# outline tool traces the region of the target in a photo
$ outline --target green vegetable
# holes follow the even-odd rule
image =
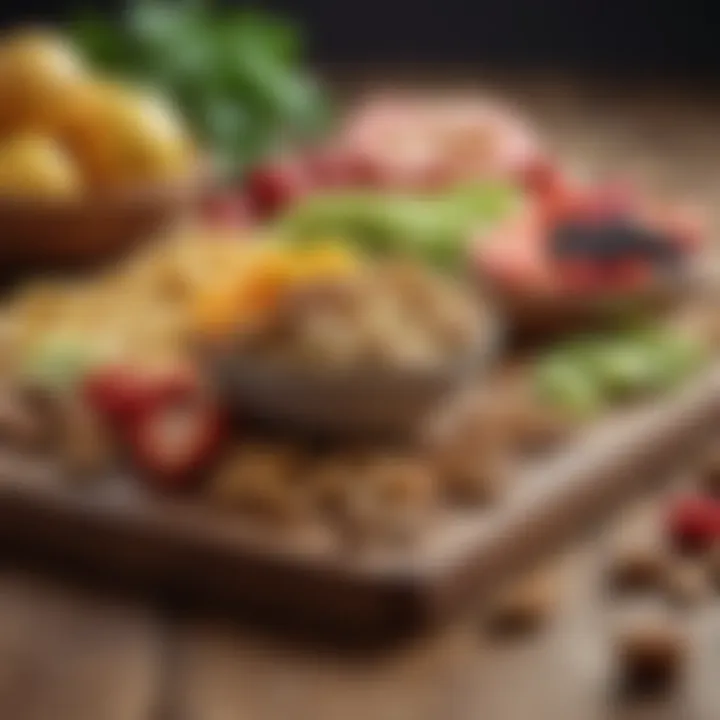
[[[88,367],[89,361],[88,352],[86,347],[72,338],[55,336],[51,336],[41,341],[28,355],[23,370],[24,375],[35,382],[55,388],[71,387]]]
[[[701,346],[697,343],[661,328],[631,330],[615,335],[572,341],[552,350],[549,354],[539,360],[535,369],[535,385],[538,396],[552,405],[572,410],[578,407],[593,410],[593,398],[596,408],[608,404],[669,390],[698,368],[704,357]]]
[[[304,242],[330,237],[340,237],[364,251],[378,255],[402,255],[419,258],[436,266],[451,269],[460,267],[465,258],[469,241],[472,234],[490,226],[509,213],[518,201],[517,192],[508,186],[497,184],[477,184],[457,187],[434,196],[390,195],[368,191],[331,193],[313,196],[290,210],[279,222],[279,233],[293,241]]]
[[[75,41],[97,67],[155,86],[175,99],[201,139],[205,140],[220,160],[233,170],[252,162],[293,137],[304,137],[318,132],[326,122],[328,111],[325,97],[315,82],[301,67],[301,42],[297,28],[269,16],[228,7],[217,9],[209,2],[194,0],[131,0],[120,22],[98,15],[84,16],[71,25],[70,31]]]
[[[113,348],[106,345],[92,338],[83,337],[57,332],[44,337],[32,348],[26,357],[22,372],[26,378],[42,385],[54,388],[71,388],[92,367],[113,359]]]
[[[601,409],[604,404],[604,399],[602,389],[589,372],[570,357],[559,355],[547,359],[536,368],[535,385],[536,392],[539,398],[553,406],[569,412],[574,415],[583,417],[594,414]]]
[[[666,333],[647,339],[649,351],[655,359],[657,376],[660,384],[667,387],[675,386],[691,373],[700,367],[706,358],[705,351],[702,345],[688,338],[679,335]]]
[[[630,341],[618,341],[598,348],[594,360],[594,371],[609,394],[618,397],[635,394],[643,390],[651,390],[662,384],[658,371],[657,360],[645,345]]]

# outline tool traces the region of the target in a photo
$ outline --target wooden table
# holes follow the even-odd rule
[[[537,636],[513,642],[494,640],[479,632],[476,618],[465,618],[439,635],[376,657],[350,657],[272,641],[225,620],[178,612],[175,603],[105,593],[5,563],[0,566],[0,720],[232,720],[476,720],[593,720],[605,717],[710,720],[720,717],[720,690],[716,679],[720,668],[720,604],[703,608],[690,618],[693,641],[688,677],[673,696],[653,708],[611,703],[604,624],[607,616],[599,593],[596,554],[591,546],[576,548],[567,560],[567,587],[557,619]],[[531,81],[506,78],[504,86],[547,130],[558,149],[569,158],[582,158],[601,170],[621,166],[659,189],[684,190],[711,206],[720,199],[720,99],[692,89],[630,85],[620,90],[611,84],[535,79]]]

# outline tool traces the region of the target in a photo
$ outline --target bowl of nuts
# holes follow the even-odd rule
[[[411,437],[446,400],[485,369],[498,350],[498,319],[476,292],[456,281],[414,264],[386,262],[362,267],[341,277],[321,277],[288,284],[278,295],[270,311],[241,327],[205,352],[222,393],[247,418],[321,436],[390,437]]]

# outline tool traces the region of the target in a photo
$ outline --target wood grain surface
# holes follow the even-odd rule
[[[111,596],[3,563],[0,569],[0,719],[5,720],[289,720],[349,720],[371,718],[375,720],[600,720],[608,717],[617,720],[716,720],[720,715],[720,603],[710,603],[688,617],[693,640],[686,674],[676,691],[661,701],[642,704],[620,701],[612,691],[606,629],[606,610],[600,592],[596,549],[591,541],[563,559],[561,610],[544,630],[529,638],[497,639],[480,632],[477,616],[466,617],[442,633],[378,657],[345,657],[265,639],[225,620],[176,613],[168,601]],[[503,87],[547,129],[559,151],[571,158],[582,158],[600,169],[626,167],[657,188],[686,192],[712,208],[720,199],[720,101],[701,90],[602,85],[564,80],[522,82],[505,78]]]

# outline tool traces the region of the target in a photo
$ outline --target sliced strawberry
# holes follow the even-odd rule
[[[226,436],[226,426],[224,417],[216,405],[209,400],[197,398],[190,403],[170,403],[157,407],[141,417],[126,435],[126,440],[132,460],[141,474],[154,488],[164,491],[175,491],[188,489],[200,480],[201,473],[216,457]]]
[[[185,398],[197,391],[198,379],[194,371],[186,367],[178,367],[153,371],[125,365],[103,367],[92,372],[85,378],[83,385],[83,394],[90,405],[105,418],[113,422],[123,423],[132,421],[155,406]]]
[[[122,366],[117,367],[106,367],[92,372],[85,378],[83,386],[83,393],[89,404],[103,416],[107,418],[118,419],[128,417],[136,413],[145,394],[136,372],[130,368]]]

